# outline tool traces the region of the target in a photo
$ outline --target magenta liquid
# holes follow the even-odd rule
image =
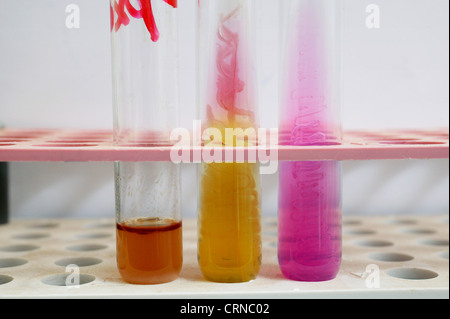
[[[278,257],[281,270],[285,277],[293,280],[304,281],[323,281],[335,278],[339,270],[341,261],[341,211],[340,162],[285,162],[280,164],[279,171],[280,186],[279,199],[279,230]]]
[[[336,1],[316,0],[292,0],[282,2],[286,7],[286,23],[282,81],[281,106],[279,129],[279,141],[281,145],[309,146],[321,146],[339,143],[340,135],[340,122],[337,116],[339,104],[339,88],[337,61],[337,37],[335,36],[338,7]],[[310,162],[281,162],[279,166],[279,221],[278,256],[280,268],[286,278],[301,281],[322,281],[334,279],[339,270],[341,261],[341,163],[333,161],[314,161]]]

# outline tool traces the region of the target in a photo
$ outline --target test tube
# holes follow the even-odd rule
[[[199,15],[199,56],[198,63],[199,107],[203,132],[215,132],[214,138],[210,139],[208,133],[203,140],[204,146],[215,146],[236,147],[254,145],[258,125],[257,104],[257,82],[255,68],[256,38],[255,34],[257,22],[256,17],[258,0],[199,0],[198,5]],[[241,162],[235,160],[231,161],[225,159],[199,165],[198,232],[198,262],[204,277],[209,281],[230,283],[250,281],[257,276],[261,262],[260,187],[258,163],[249,161]],[[229,135],[233,130],[233,136]]]
[[[8,203],[8,163],[4,162],[0,162],[0,225],[5,224],[7,224],[9,220]]]
[[[7,224],[9,220],[9,212],[8,191],[8,163],[4,162],[0,162],[0,225]],[[0,122],[0,130],[4,129],[4,125]]]
[[[154,147],[171,145],[170,132],[178,126],[178,41],[176,0],[153,1],[149,0],[111,0],[112,73],[113,79],[114,127],[114,142],[119,147]],[[115,167],[116,227],[117,266],[124,281],[135,284],[157,284],[176,280],[182,267],[182,226],[181,213],[180,166],[170,162],[116,162]]]
[[[306,146],[323,146],[340,144],[341,130],[339,116],[341,84],[340,77],[340,28],[341,0],[290,0],[281,2],[281,54],[279,138],[280,145]],[[337,161],[312,161],[308,162],[281,162],[279,166],[279,199],[278,260],[283,275],[290,279],[300,281],[322,281],[334,279],[339,271],[341,259],[341,164]]]

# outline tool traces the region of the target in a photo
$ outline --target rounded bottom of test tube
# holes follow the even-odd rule
[[[177,279],[179,275],[179,272],[175,273],[172,275],[156,276],[152,274],[153,275],[147,276],[146,274],[136,275],[130,275],[126,272],[121,271],[119,270],[122,280],[130,284],[141,285],[152,285],[168,283],[173,281]]]
[[[281,271],[284,277],[290,280],[296,281],[311,282],[317,282],[328,281],[332,280],[336,278],[338,274],[340,266],[340,260],[331,260],[328,264],[321,266],[300,266],[294,263],[288,264],[282,264],[286,262],[279,260]]]
[[[202,271],[204,279],[208,281],[220,283],[241,283],[248,282],[253,280],[257,278],[257,273],[247,274],[249,275],[239,274],[229,274],[231,273],[225,274],[227,273],[221,274],[210,274],[204,271]]]

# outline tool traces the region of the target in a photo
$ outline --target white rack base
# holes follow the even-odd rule
[[[263,224],[263,257],[261,270],[257,279],[247,283],[224,284],[205,281],[197,264],[196,233],[196,220],[183,220],[184,242],[184,264],[180,277],[171,283],[156,285],[131,285],[123,282],[116,268],[115,249],[115,225],[113,220],[12,220],[8,225],[0,226],[0,298],[231,298],[429,298],[449,298],[449,271],[448,248],[449,238],[448,215],[428,217],[348,217],[344,218],[343,243],[343,257],[341,269],[336,279],[327,282],[311,283],[291,281],[283,278],[277,263],[277,228],[275,219],[264,219]],[[66,276],[74,273],[65,268],[69,263],[80,266],[80,286],[65,286]]]

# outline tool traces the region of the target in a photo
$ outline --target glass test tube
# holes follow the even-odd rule
[[[9,216],[8,189],[8,163],[4,162],[0,162],[0,225],[5,224],[7,224],[9,220]],[[0,122],[0,130],[4,129],[4,125]]]
[[[170,132],[178,126],[178,43],[176,0],[153,1],[149,0],[111,0],[112,67],[113,73],[114,139],[117,146],[128,146],[153,147],[170,145]],[[180,174],[180,166],[170,162],[116,162],[115,169],[117,264],[122,278],[128,282],[138,284],[157,284],[171,281],[177,278],[182,266],[182,236]]]
[[[8,163],[2,162],[0,162],[0,225],[5,224],[7,224],[9,220],[9,216],[8,193]]]
[[[198,62],[199,106],[203,132],[207,129],[214,129],[220,133],[220,139],[202,140],[205,146],[216,144],[230,147],[254,145],[256,135],[243,136],[243,132],[256,132],[258,125],[255,62],[256,4],[255,0],[199,0],[199,58]],[[199,165],[198,246],[198,262],[204,277],[208,280],[218,282],[244,282],[254,279],[258,274],[261,261],[260,190],[259,163],[227,161],[225,162],[203,163]],[[226,134],[230,129],[237,133],[233,136]]]
[[[280,145],[310,146],[315,145],[332,145],[340,142],[341,130],[339,117],[340,99],[340,28],[341,0],[290,0],[281,2],[281,51],[280,96],[279,141]],[[313,161],[309,162],[279,162],[279,225],[278,254],[279,264],[284,276],[292,280],[305,281],[323,281],[335,278],[340,268],[341,256],[341,163],[334,161]]]

